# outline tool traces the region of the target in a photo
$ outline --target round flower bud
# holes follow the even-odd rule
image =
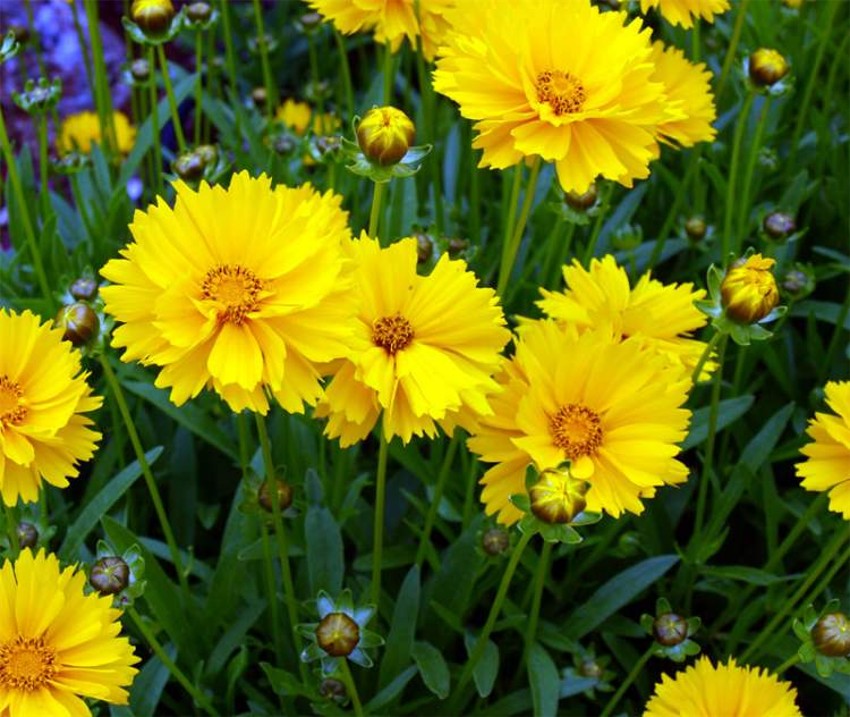
[[[337,702],[343,702],[347,697],[347,692],[344,683],[337,679],[331,678],[324,678],[320,684],[319,688],[319,692],[322,697]]]
[[[796,226],[794,217],[786,213],[780,212],[772,212],[765,217],[763,223],[763,228],[766,234],[771,238],[777,240],[784,240],[796,230]]]
[[[186,15],[189,20],[195,23],[204,23],[208,21],[212,14],[212,7],[206,2],[198,1],[200,2],[193,2],[186,7]]]
[[[290,135],[277,135],[272,140],[272,147],[277,154],[284,155],[289,155],[296,149],[296,141]]]
[[[356,648],[360,638],[360,632],[358,624],[347,614],[340,612],[332,612],[322,619],[315,631],[318,645],[329,655],[335,657],[346,657]]]
[[[603,675],[604,670],[602,666],[592,659],[583,659],[578,668],[578,673],[583,677],[595,679],[600,679]]]
[[[150,65],[147,59],[140,58],[133,61],[130,65],[130,72],[134,80],[138,82],[144,82],[149,79],[151,74]]]
[[[552,524],[569,523],[586,508],[585,494],[589,485],[584,481],[572,477],[569,471],[563,471],[548,469],[542,472],[538,481],[529,491],[532,513],[541,521]]]
[[[175,11],[171,0],[133,0],[130,13],[132,19],[147,35],[161,35],[167,31],[175,15]]]
[[[172,166],[175,173],[183,180],[189,182],[193,182],[198,180],[203,176],[205,165],[202,158],[195,152],[188,152],[179,156],[174,162]]]
[[[267,90],[263,87],[257,87],[252,90],[251,97],[255,105],[258,109],[262,109],[266,106],[267,100]]]
[[[482,537],[482,547],[485,553],[491,556],[498,556],[505,552],[510,546],[510,537],[508,532],[502,527],[495,527],[486,531]]]
[[[33,548],[37,543],[39,536],[36,526],[28,521],[22,521],[17,524],[16,531],[20,549]]]
[[[80,301],[61,307],[54,322],[58,328],[64,329],[63,340],[68,341],[75,347],[83,346],[99,333],[100,326],[97,313],[87,304]]]
[[[685,225],[685,231],[689,239],[695,241],[699,241],[705,237],[707,230],[707,225],[703,218],[698,216],[694,216],[686,220]]]
[[[130,572],[127,564],[121,557],[111,556],[99,559],[92,567],[89,581],[92,587],[102,595],[114,595],[119,593],[129,585]]]
[[[829,657],[850,657],[850,622],[844,613],[829,613],[819,619],[811,631],[811,636],[816,649],[822,654]]]
[[[339,149],[341,146],[341,140],[339,136],[333,135],[324,135],[315,138],[315,146],[320,155],[324,156]]]
[[[16,41],[22,45],[26,44],[30,38],[30,31],[28,27],[24,25],[18,25],[16,24],[8,26],[8,30],[13,36]]]
[[[653,636],[658,643],[666,647],[671,647],[682,643],[688,636],[688,625],[686,620],[682,617],[674,613],[665,613],[657,617],[653,624]]]
[[[746,259],[740,259],[732,264],[721,283],[721,296],[726,315],[733,320],[742,323],[751,324],[761,321],[779,304],[779,294],[775,279],[771,269],[776,262],[772,259],[763,257],[759,254],[754,254]]]
[[[777,83],[788,74],[790,68],[785,58],[776,50],[765,48],[759,48],[749,58],[749,75],[754,84],[761,87],[769,87]]]
[[[800,269],[791,269],[786,274],[782,281],[782,288],[789,294],[794,297],[804,294],[807,294],[814,290],[814,278]]]
[[[579,211],[585,211],[593,207],[597,200],[598,196],[598,190],[595,183],[591,183],[585,192],[568,191],[564,192],[564,202],[573,209]]]
[[[74,299],[78,301],[90,301],[96,296],[98,288],[97,282],[93,278],[82,277],[74,281],[69,288],[69,292]]]
[[[203,144],[205,145],[200,145],[195,148],[194,153],[202,162],[205,169],[216,164],[218,160],[218,150],[215,145]]]
[[[386,106],[369,110],[360,122],[356,131],[359,147],[370,162],[385,166],[396,164],[403,158],[414,141],[415,127],[407,115],[397,108]]]
[[[291,486],[286,482],[279,480],[275,480],[277,488],[278,502],[279,509],[282,511],[291,506],[293,498],[293,491]],[[273,500],[268,480],[264,480],[260,486],[258,493],[258,501],[261,507],[268,512],[273,512]]]
[[[434,247],[433,239],[427,234],[423,232],[416,232],[414,236],[417,242],[417,260],[418,264],[423,264],[429,261],[433,255]]]
[[[309,12],[302,14],[298,21],[298,25],[301,30],[306,33],[310,33],[316,30],[322,24],[322,16],[316,12]]]
[[[469,241],[461,238],[451,238],[448,242],[447,250],[450,258],[456,258],[469,247]]]

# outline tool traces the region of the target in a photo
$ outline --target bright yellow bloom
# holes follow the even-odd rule
[[[424,58],[432,60],[448,26],[444,16],[455,4],[457,0],[418,0],[418,20],[416,12],[417,0],[308,0],[310,6],[332,22],[341,33],[348,34],[359,32],[374,32],[375,40],[383,44],[389,44],[393,52],[397,51],[403,39],[407,38],[413,48],[417,47],[417,37],[421,35]]]
[[[658,128],[661,139],[687,148],[698,142],[714,140],[717,131],[710,124],[717,118],[710,84],[711,74],[703,63],[694,65],[686,59],[682,51],[674,47],[665,48],[664,43],[656,42],[653,46],[653,59],[656,69],[652,79],[665,84],[668,100],[671,106],[681,109],[685,117],[681,119],[664,122]]]
[[[804,488],[813,491],[822,491],[829,490],[830,509],[842,514],[845,520],[850,520],[850,381],[827,383],[825,387],[826,402],[836,415],[825,413],[816,413],[815,418],[810,421],[807,432],[812,441],[802,448],[801,453],[808,459],[796,465],[797,475],[803,479],[802,484]]]
[[[652,497],[658,486],[686,481],[689,470],[675,458],[679,451],[678,444],[686,435],[690,412],[682,407],[686,400],[689,381],[662,357],[647,353],[638,338],[614,343],[608,331],[579,331],[547,320],[526,324],[516,343],[516,353],[499,380],[504,390],[490,399],[494,416],[480,416],[467,445],[486,462],[498,464],[484,474],[482,498],[488,514],[498,513],[498,521],[510,525],[522,516],[509,500],[512,495],[525,493],[525,469],[532,462],[541,473],[569,461],[571,476],[588,482],[587,510],[619,516],[624,510],[638,514],[643,511],[642,499]]]
[[[367,112],[357,126],[356,133],[359,146],[364,155],[372,162],[382,166],[394,165],[400,161],[413,143],[415,135],[415,126],[408,116],[402,111],[394,107],[386,106],[384,107],[374,107]]]
[[[6,559],[0,571],[0,714],[4,717],[84,717],[92,714],[82,697],[106,701],[115,704],[127,704],[128,694],[125,688],[130,685],[138,671],[133,665],[140,661],[126,637],[119,637],[121,611],[112,607],[111,598],[85,593],[86,575],[72,567],[61,570],[57,557],[40,551],[35,557],[28,549],[23,551],[14,563]]]
[[[304,136],[309,130],[318,135],[330,135],[340,127],[340,119],[331,113],[315,114],[309,104],[288,98],[276,111],[276,118],[293,131],[297,136]]]
[[[599,176],[612,179],[628,186],[649,175],[649,162],[658,156],[657,135],[661,124],[687,119],[680,98],[674,98],[676,106],[669,104],[664,83],[653,79],[655,71],[649,32],[637,19],[624,26],[627,16],[621,12],[601,12],[587,0],[482,0],[461,5],[451,16],[453,29],[447,36],[434,76],[434,88],[459,104],[461,116],[477,121],[473,146],[484,150],[480,166],[503,169],[535,155],[554,163],[563,190],[582,192]]]
[[[665,19],[672,24],[679,25],[687,29],[693,27],[695,17],[702,17],[708,22],[713,22],[714,15],[723,13],[730,8],[729,0],[640,0],[641,12],[645,13],[651,8],[657,8]]]
[[[695,302],[705,297],[705,291],[695,289],[691,283],[666,285],[650,277],[649,271],[643,275],[632,290],[626,271],[618,266],[615,257],[608,255],[600,259],[592,259],[589,270],[584,269],[577,260],[563,268],[566,290],[557,293],[541,289],[544,298],[536,303],[546,315],[561,322],[575,326],[581,331],[609,327],[615,337],[638,339],[648,350],[664,355],[671,364],[679,365],[689,377],[698,363],[706,347],[705,343],[689,336],[706,324],[707,316],[695,307]]]
[[[123,259],[112,259],[100,273],[115,285],[100,289],[108,312],[123,324],[114,331],[113,345],[127,349],[121,359],[164,367],[155,381],[158,387],[171,387],[171,400],[178,406],[208,386],[218,392],[235,412],[246,408],[264,413],[268,410],[267,390],[287,411],[301,412],[305,401],[313,405],[321,393],[317,363],[330,361],[346,354],[352,312],[344,296],[348,286],[341,243],[350,238],[346,212],[340,208],[341,198],[329,192],[321,196],[308,183],[299,188],[274,187],[265,175],[255,178],[242,171],[232,177],[229,188],[201,183],[197,192],[182,182],[175,182],[177,198],[173,209],[162,200],[144,212],[138,211],[130,228],[135,241],[122,250]]]
[[[100,124],[96,112],[84,111],[64,118],[57,140],[57,150],[60,155],[65,155],[75,150],[84,153],[89,153],[94,142],[103,147]],[[124,113],[116,110],[113,115],[117,146],[118,151],[127,155],[133,148],[136,136],[136,129]]]
[[[486,414],[491,412],[485,395],[497,388],[492,376],[502,362],[500,352],[510,337],[494,290],[477,286],[477,280],[462,261],[441,257],[429,276],[417,276],[417,241],[410,237],[383,249],[366,235],[348,245],[355,264],[355,287],[349,299],[357,305],[354,338],[345,361],[339,367],[314,415],[329,418],[325,433],[345,446],[366,438],[383,411],[383,430],[387,440],[397,434],[406,443],[415,435],[435,436],[437,423],[448,429],[463,418],[462,413]]]
[[[5,504],[13,507],[19,498],[27,502],[37,501],[41,480],[59,487],[67,487],[69,477],[78,476],[77,462],[92,458],[100,434],[90,429],[92,421],[83,414],[97,409],[102,404],[102,397],[93,396],[86,380],[88,373],[81,373],[80,355],[69,343],[62,341],[62,330],[53,329],[50,322],[41,323],[39,318],[28,311],[20,315],[2,310],[0,314],[0,493]]]
[[[747,324],[756,323],[766,318],[779,302],[779,294],[775,278],[771,270],[775,263],[773,258],[765,258],[757,253],[745,259],[739,259],[730,266],[721,284],[721,296],[726,315],[735,321]]]
[[[678,672],[674,678],[664,674],[661,682],[656,684],[655,691],[646,706],[643,717],[692,717],[697,715],[733,717],[803,717],[795,702],[797,692],[790,683],[781,681],[763,669],[738,666],[734,659],[715,667],[707,657],[703,656],[687,669]]]

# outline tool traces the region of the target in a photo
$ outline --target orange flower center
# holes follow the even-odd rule
[[[569,73],[558,70],[547,70],[538,74],[535,83],[538,101],[542,103],[548,103],[553,113],[558,116],[575,113],[580,111],[586,98],[585,90],[581,82]]]
[[[375,345],[384,349],[388,354],[393,355],[408,346],[414,338],[414,331],[408,320],[398,313],[392,316],[381,317],[373,322],[372,329],[372,340]]]
[[[15,425],[21,425],[27,414],[27,408],[22,404],[21,399],[23,395],[23,391],[18,383],[12,380],[5,374],[0,377],[0,426]]]
[[[50,647],[44,645],[43,638],[26,638],[19,636],[0,646],[0,689],[15,689],[30,692],[40,688],[52,679],[57,670],[55,651]]]
[[[263,281],[250,270],[240,265],[223,264],[215,267],[208,271],[202,283],[202,295],[204,299],[213,301],[222,305],[219,311],[218,318],[219,323],[233,323],[239,325],[243,322],[247,314],[257,310],[259,305],[259,296],[263,286]]]
[[[580,404],[569,404],[561,407],[550,419],[550,431],[555,445],[563,450],[568,460],[576,460],[583,457],[595,454],[602,442],[603,434],[599,415],[587,407]]]

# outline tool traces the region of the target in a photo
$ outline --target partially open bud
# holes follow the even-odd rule
[[[820,617],[811,631],[813,642],[817,650],[822,654],[829,657],[850,657],[850,622],[844,613],[829,613]]]
[[[529,491],[531,511],[541,521],[552,524],[570,523],[585,509],[586,505],[585,495],[588,488],[587,482],[573,477],[568,470],[547,469],[542,472],[538,481]]]
[[[251,97],[253,102],[258,109],[264,109],[266,105],[267,101],[267,90],[263,87],[257,87],[252,90]]]
[[[97,295],[98,285],[94,279],[86,277],[82,277],[75,280],[69,288],[69,292],[74,299],[78,301],[90,301]]]
[[[699,241],[705,237],[707,230],[707,226],[705,220],[699,216],[693,216],[686,220],[685,225],[685,231],[689,239],[695,241]]]
[[[283,511],[291,506],[293,498],[293,491],[291,486],[286,482],[279,480],[275,480],[277,491],[279,511]],[[258,501],[261,507],[268,512],[273,512],[273,496],[267,479],[261,483],[258,493]]]
[[[186,7],[186,15],[189,20],[195,23],[203,23],[208,21],[212,15],[212,7],[206,2],[193,2]]]
[[[482,548],[489,556],[498,556],[505,552],[510,547],[510,537],[508,533],[504,528],[497,527],[486,530],[482,537]]]
[[[20,549],[33,548],[37,543],[39,536],[36,526],[28,521],[22,521],[17,524],[16,531]]]
[[[155,36],[164,34],[168,29],[175,15],[175,11],[171,0],[133,0],[130,13],[133,22],[147,34]]]
[[[751,80],[759,87],[771,87],[785,77],[788,73],[790,68],[785,58],[776,50],[765,48],[759,48],[749,58],[749,73]]]
[[[134,80],[138,82],[145,82],[150,78],[151,72],[150,65],[147,59],[140,58],[133,61],[130,65],[130,72]]]
[[[721,284],[722,304],[728,317],[740,323],[750,324],[758,322],[767,317],[779,302],[779,294],[775,278],[771,270],[775,263],[775,259],[762,257],[761,254],[754,254],[748,258],[737,260],[728,270]]]
[[[793,216],[789,214],[781,212],[772,212],[766,216],[763,222],[763,228],[766,234],[771,238],[777,240],[784,240],[796,230],[796,224]]]
[[[567,205],[578,211],[585,211],[593,207],[597,200],[598,196],[598,190],[595,183],[591,183],[585,192],[568,191],[564,192],[564,200]]]
[[[357,646],[360,639],[360,632],[358,624],[349,616],[341,612],[332,612],[322,619],[315,631],[318,645],[329,655],[335,657],[345,657],[352,653]]]
[[[415,135],[415,128],[409,117],[403,111],[387,106],[369,110],[359,123],[356,131],[359,147],[368,160],[382,166],[397,164],[404,156],[413,143]]]
[[[97,313],[87,304],[80,301],[60,308],[54,323],[59,328],[64,329],[63,340],[68,341],[75,347],[83,346],[98,334],[100,326]]]
[[[199,180],[203,175],[205,167],[204,161],[195,151],[182,154],[175,160],[172,166],[175,173],[183,180],[189,182],[194,182]]]
[[[116,595],[129,586],[130,571],[126,562],[120,557],[112,556],[99,559],[92,567],[89,581],[92,587],[102,595]]]
[[[666,647],[671,647],[682,643],[688,636],[688,623],[684,618],[674,613],[666,613],[656,617],[653,626],[653,636],[658,643]]]

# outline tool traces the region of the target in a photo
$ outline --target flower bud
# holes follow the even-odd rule
[[[427,263],[433,255],[434,247],[433,239],[427,234],[423,232],[416,232],[413,236],[415,237],[417,244],[417,263],[422,264]]]
[[[604,670],[603,668],[599,663],[592,659],[586,658],[581,661],[578,668],[578,673],[583,677],[594,679],[599,679],[603,676]]]
[[[121,557],[111,556],[99,559],[92,567],[89,580],[92,587],[102,595],[116,595],[129,586],[130,571],[126,562]]]
[[[850,657],[850,622],[845,614],[839,612],[825,614],[817,621],[811,631],[813,642],[817,650],[822,654],[829,657]]]
[[[336,151],[341,147],[341,140],[339,136],[332,135],[328,136],[325,135],[316,137],[314,142],[316,149],[321,156],[323,156]]]
[[[369,110],[358,125],[356,131],[359,147],[368,160],[382,166],[397,164],[404,156],[414,141],[415,127],[407,115],[400,110],[387,106]]]
[[[318,645],[329,655],[335,657],[346,657],[356,648],[360,638],[360,632],[358,624],[346,614],[341,612],[332,612],[324,617],[318,625],[315,632]]]
[[[188,19],[194,23],[204,23],[208,21],[212,14],[212,7],[206,2],[198,1],[200,2],[193,2],[186,7],[186,15]]]
[[[456,258],[469,247],[469,241],[461,238],[451,238],[448,242],[447,251],[450,258]]]
[[[68,341],[75,347],[83,346],[99,333],[100,325],[97,313],[87,304],[80,301],[61,307],[53,324],[59,328],[64,329],[63,340]]]
[[[497,556],[502,554],[510,547],[510,537],[507,531],[501,527],[495,527],[486,531],[482,537],[482,547],[485,553],[491,556]]]
[[[78,301],[90,301],[97,295],[98,285],[94,279],[86,277],[82,277],[75,280],[69,288],[69,292],[74,299]]]
[[[130,73],[134,80],[138,82],[145,82],[150,78],[151,72],[150,65],[147,59],[143,58],[140,58],[133,61],[130,65]]]
[[[782,287],[787,293],[796,298],[811,293],[815,287],[814,277],[800,269],[796,268],[788,271],[785,275],[782,281]]]
[[[24,25],[16,25],[8,25],[8,32],[12,34],[15,40],[22,45],[26,44],[29,40],[31,36],[29,28]]]
[[[175,11],[171,0],[133,0],[130,13],[132,20],[146,35],[161,35],[168,30],[175,15]]]
[[[759,48],[749,58],[749,75],[754,84],[761,87],[771,87],[787,75],[790,68],[785,58],[776,50],[765,48]]]
[[[28,521],[22,521],[17,524],[16,530],[19,546],[21,549],[32,548],[37,544],[39,536],[36,526]]]
[[[279,510],[283,511],[291,506],[293,498],[293,491],[291,486],[286,482],[279,480],[274,480],[277,487],[278,502]],[[261,507],[268,512],[273,512],[273,499],[268,480],[264,480],[260,486],[258,493],[258,501]]]
[[[653,623],[653,636],[658,643],[666,647],[672,647],[681,643],[688,637],[688,625],[686,620],[682,617],[674,613],[665,613],[656,617]]]
[[[172,168],[177,175],[183,180],[189,182],[194,182],[199,180],[203,176],[205,165],[202,158],[195,152],[188,152],[179,156],[173,163]]]
[[[567,205],[578,211],[586,211],[595,205],[598,197],[598,190],[595,183],[591,183],[585,192],[568,191],[564,192],[564,200]]]
[[[734,321],[747,324],[757,323],[769,315],[779,302],[779,294],[775,279],[771,269],[776,262],[772,259],[763,257],[759,254],[754,254],[748,258],[736,260],[728,270],[721,284],[721,296],[726,315]]]
[[[204,144],[196,147],[194,153],[202,162],[205,170],[209,167],[215,166],[218,161],[218,148],[214,145]]]
[[[322,697],[337,702],[344,702],[347,697],[347,691],[343,682],[337,679],[331,678],[324,678],[320,684],[319,688],[319,692]]]
[[[547,469],[542,472],[538,481],[529,491],[532,513],[541,521],[552,524],[569,523],[586,508],[585,494],[589,485],[584,481],[574,478],[568,470]]]
[[[772,212],[765,217],[763,223],[763,228],[766,234],[771,238],[777,240],[784,240],[796,230],[796,226],[794,217],[786,213],[780,212]]]
[[[699,216],[693,216],[686,220],[685,225],[685,231],[689,239],[695,241],[699,241],[705,237],[707,230],[707,226],[705,220]]]
[[[317,12],[308,12],[301,15],[297,22],[299,29],[303,32],[308,34],[313,32],[322,24],[322,16]]]
[[[295,150],[296,146],[295,140],[290,135],[282,134],[274,137],[271,144],[275,152],[281,155],[289,155]]]
[[[266,106],[267,100],[267,90],[263,87],[257,87],[252,90],[251,97],[254,104],[257,108],[262,110]]]

